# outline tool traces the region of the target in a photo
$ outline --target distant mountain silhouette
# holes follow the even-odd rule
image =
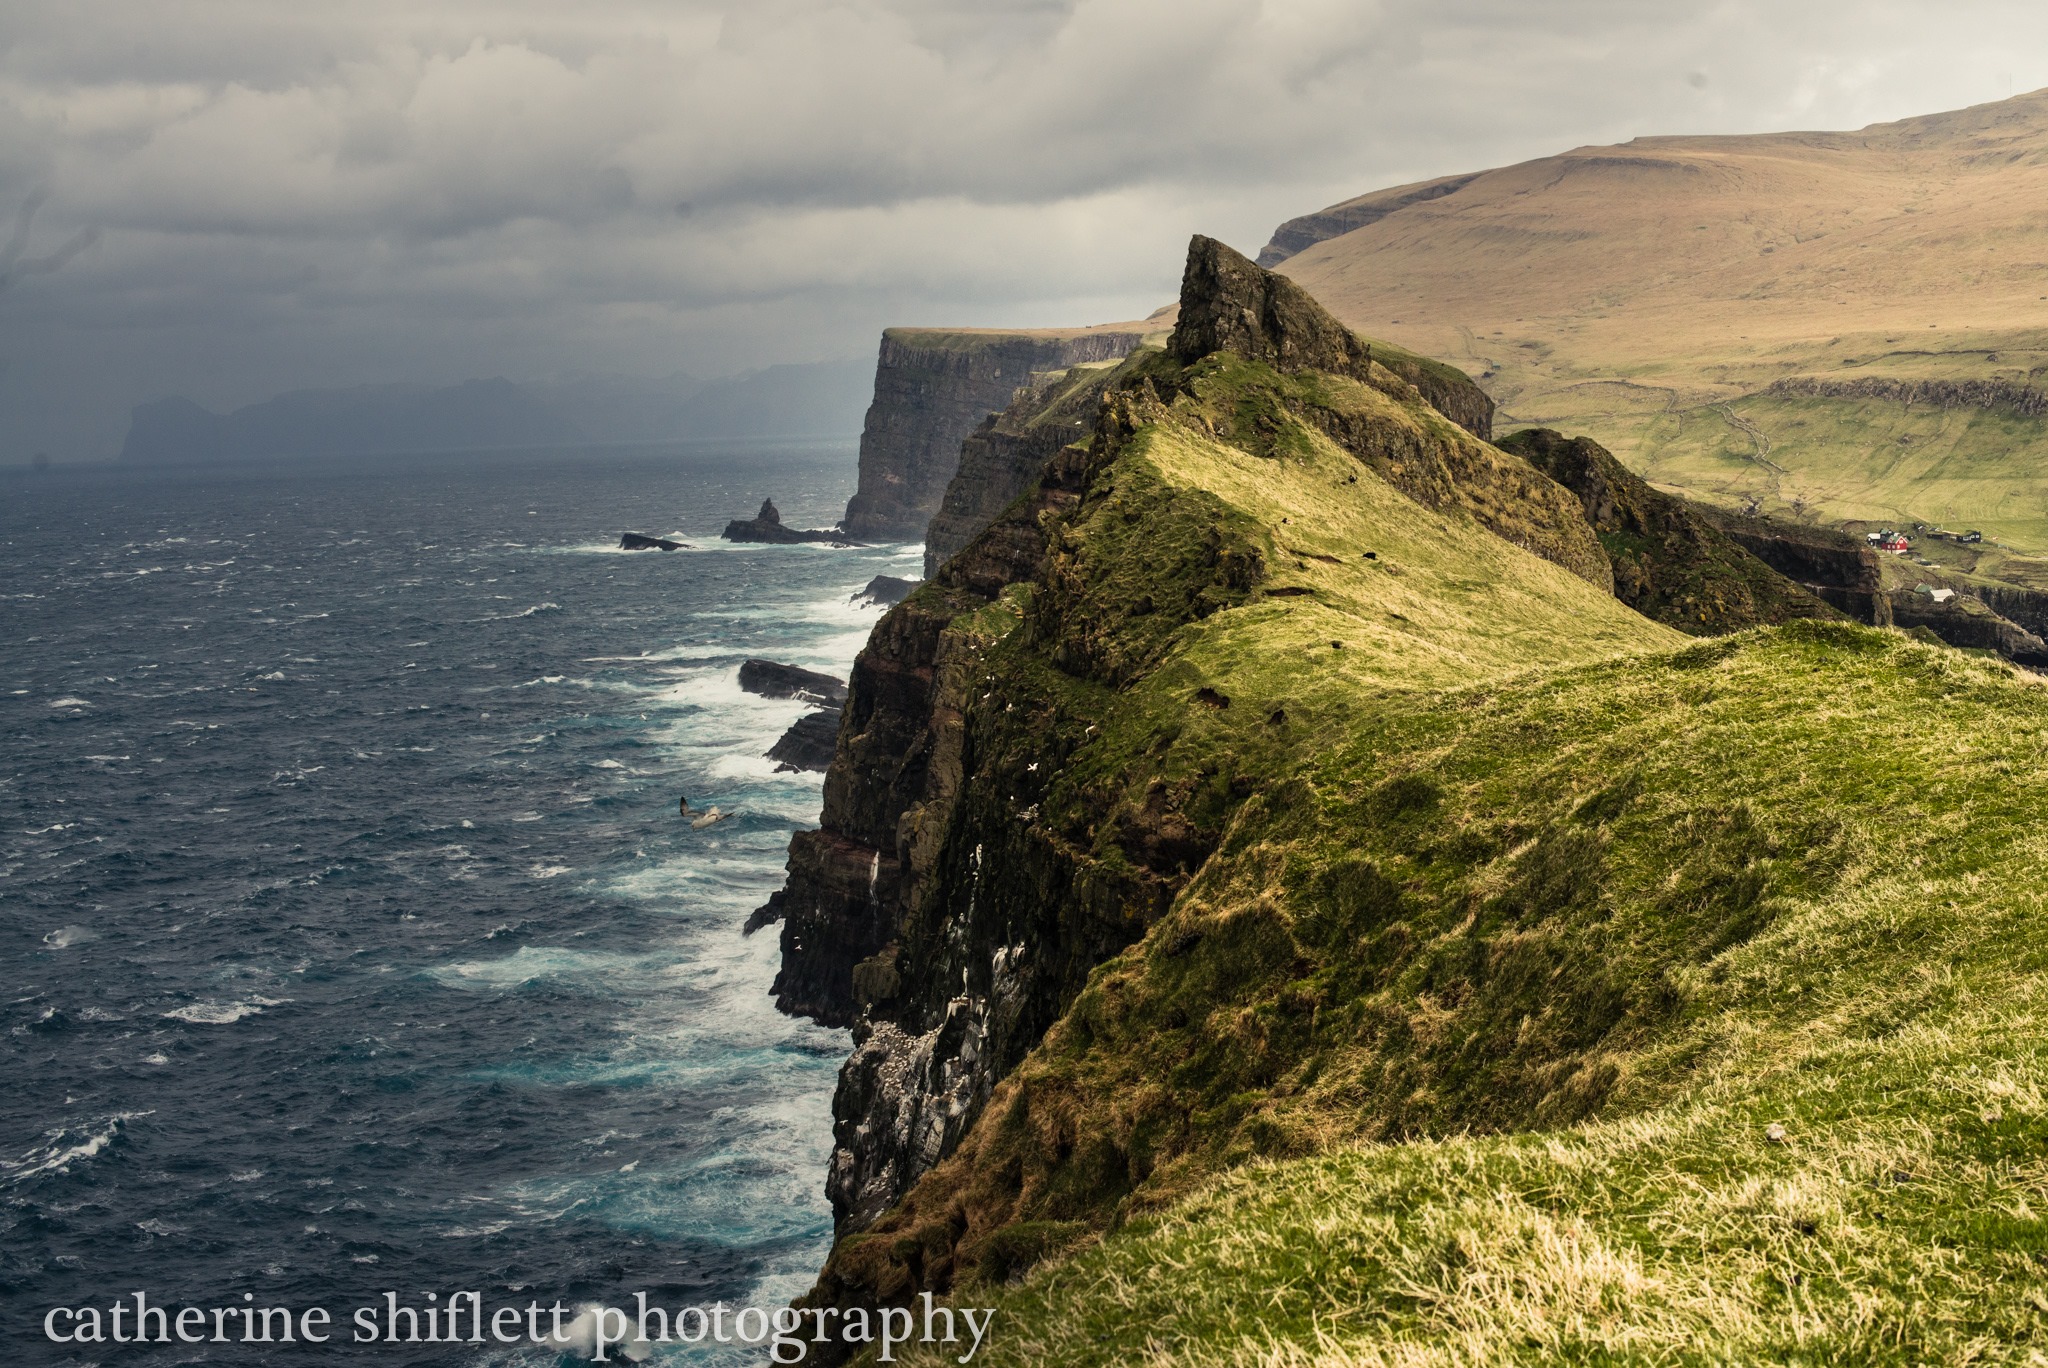
[[[287,455],[336,455],[700,439],[857,437],[871,382],[871,366],[863,361],[774,366],[736,379],[707,382],[679,376],[665,381],[600,375],[519,385],[499,377],[443,387],[397,384],[295,391],[223,414],[209,410],[179,395],[135,407],[121,459],[154,463],[192,463]]]

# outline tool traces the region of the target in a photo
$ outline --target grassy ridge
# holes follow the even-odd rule
[[[976,758],[962,804],[989,819],[973,828],[967,886],[904,934],[913,948],[953,937],[961,899],[979,898],[971,870],[1032,868],[1034,845],[1053,845],[1078,861],[1075,884],[1192,874],[1254,795],[1292,790],[1315,753],[1377,715],[1375,700],[1670,647],[1685,638],[1632,612],[1584,574],[1519,547],[1481,524],[1482,516],[1573,562],[1599,550],[1572,496],[1527,465],[1448,424],[1420,400],[1329,377],[1283,377],[1264,366],[1215,356],[1197,366],[1135,378],[1137,396],[1170,382],[1171,404],[1137,398],[1132,429],[1095,473],[1080,504],[1056,529],[1040,583],[1015,587],[943,653],[983,682],[965,690],[962,751]],[[1265,1123],[1235,1105],[1159,1094],[1163,1109],[1135,1120],[1164,1146],[1141,1154],[1123,1138],[1082,1142],[1099,1099],[1059,1089],[1034,1098],[1029,1064],[994,1096],[955,1156],[926,1177],[900,1207],[836,1247],[822,1283],[889,1299],[911,1280],[938,1285],[978,1267],[1012,1269],[1054,1240],[1109,1219],[1135,1180],[1156,1198],[1215,1170],[1240,1122]],[[1371,457],[1421,471],[1462,468],[1470,502],[1429,510],[1380,480],[1371,462],[1338,447],[1304,411],[1371,417],[1388,443]],[[1549,501],[1508,508],[1504,494],[1528,481],[1548,487]],[[1089,934],[1079,922],[1033,950],[1048,957]]]
[[[1053,1149],[1099,1132],[1125,1159],[1092,1158],[1094,1188],[1049,1164],[1026,1240],[1083,1240],[1089,1202],[1112,1201],[1126,1228],[1005,1292],[997,1362],[1374,1363],[1648,1362],[2021,1362],[2048,1331],[2036,1260],[2048,1255],[2048,1069],[2039,1032],[2048,954],[2036,798],[2048,770],[2048,697],[2007,670],[1865,628],[1803,623],[1689,649],[1380,705],[1345,734],[1319,727],[1296,788],[1241,810],[1221,854],[1142,945],[1109,965],[1017,1079],[1006,1122]],[[1313,1157],[1252,1166],[1205,1192],[1206,1173],[1288,1153]],[[1406,1142],[1331,1149],[1369,1136]]]
[[[2048,1330],[2034,1259],[2048,1256],[2048,1063],[2040,1057],[2048,695],[2010,668],[1846,623],[1805,622],[1698,643],[1638,616],[1586,578],[1490,532],[1466,506],[1423,507],[1374,473],[1411,431],[1445,443],[1500,490],[1523,468],[1397,397],[1217,357],[1153,385],[1055,533],[1045,574],[975,619],[964,733],[992,805],[1012,804],[1016,836],[1082,852],[1080,875],[1186,849],[1192,878],[1137,944],[1099,967],[1063,1019],[996,1091],[962,1145],[880,1221],[836,1247],[825,1284],[899,1301],[920,1285],[1003,1310],[984,1358],[1016,1363],[2023,1362]],[[1334,444],[1310,399],[1366,415],[1393,444],[1364,458]],[[1063,757],[1051,779],[1029,789],[1044,754]]]

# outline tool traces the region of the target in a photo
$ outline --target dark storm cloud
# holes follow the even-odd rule
[[[1641,0],[1438,0],[726,0],[722,3],[155,3],[16,4],[0,20],[0,214],[48,194],[29,261],[92,229],[102,240],[0,298],[0,360],[6,360],[0,462],[26,441],[91,455],[117,441],[127,403],[178,388],[214,403],[243,402],[292,385],[610,368],[659,373],[856,353],[886,321],[1082,322],[1145,311],[1170,293],[1186,233],[1203,228],[1255,249],[1277,220],[1370,187],[1644,133],[1851,125],[1979,101],[2048,81],[2012,54],[2048,51],[2048,17],[2026,4],[1742,3],[1681,7]]]

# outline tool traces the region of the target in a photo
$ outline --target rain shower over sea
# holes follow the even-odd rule
[[[793,526],[830,524],[850,491],[851,450],[670,448],[281,463],[201,470],[0,472],[0,924],[6,1085],[0,1096],[0,1357],[11,1363],[270,1363],[262,1348],[109,1345],[87,1354],[42,1339],[44,1311],[147,1291],[152,1304],[330,1306],[475,1290],[491,1301],[778,1304],[807,1287],[829,1244],[829,1098],[846,1037],[774,1012],[775,931],[742,937],[743,921],[779,884],[789,834],[818,818],[820,776],[776,772],[762,754],[805,707],[741,693],[736,667],[756,655],[843,675],[879,612],[851,600],[874,574],[916,575],[918,547],[732,546],[715,534],[772,494]],[[544,1349],[350,1347],[341,1336],[302,1358],[399,1364],[552,1363]],[[677,818],[683,796],[739,815],[702,831]],[[625,529],[684,539],[691,550],[619,552]]]

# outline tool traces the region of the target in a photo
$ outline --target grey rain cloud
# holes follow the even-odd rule
[[[1187,233],[1205,230],[1254,251],[1277,221],[1371,187],[1644,134],[1844,126],[1983,101],[2048,83],[2048,13],[2035,3],[1733,0],[1689,6],[1642,0],[652,0],[305,3],[15,0],[0,17],[0,212],[21,229],[0,266],[0,461],[107,456],[118,444],[130,404],[173,391],[228,406],[302,386],[594,371],[710,373],[863,353],[889,322],[1049,324],[1138,316],[1170,297]]]

